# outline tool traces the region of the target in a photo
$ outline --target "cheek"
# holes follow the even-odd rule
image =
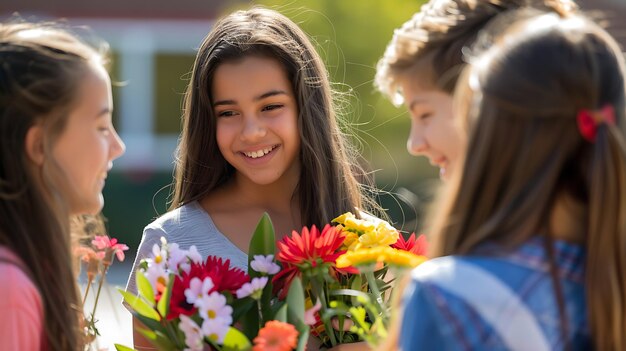
[[[224,124],[217,124],[216,127],[216,142],[218,146],[218,148],[222,151],[229,144],[229,140],[233,139],[232,138],[232,134],[228,127],[223,125]]]
[[[445,125],[445,136],[448,152],[451,157],[457,158],[464,150],[464,145],[463,141],[464,139],[462,134],[456,123],[449,123]]]

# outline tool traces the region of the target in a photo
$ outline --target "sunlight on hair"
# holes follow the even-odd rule
[[[26,30],[21,31],[16,35],[21,39],[27,40],[30,39],[39,38],[43,37],[47,35],[46,30],[41,28],[33,28]]]

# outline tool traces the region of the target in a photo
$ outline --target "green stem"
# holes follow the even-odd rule
[[[259,299],[257,299],[257,306],[259,322],[259,328],[260,330],[263,326],[263,316],[262,311],[261,300]]]
[[[88,283],[86,287],[86,288],[82,302],[82,304],[83,310],[86,300],[87,296],[93,281],[93,277],[89,277]]]
[[[312,278],[311,281],[312,287],[315,292],[316,297],[321,300],[322,308],[324,312],[328,310],[328,304],[327,306],[326,296],[323,289],[316,278]],[[328,334],[331,342],[331,346],[335,347],[338,343],[335,337],[334,330],[331,323],[327,318],[323,318],[324,327]]]
[[[382,294],[379,289],[374,276],[373,272],[369,270],[363,272],[368,282],[368,286],[374,295],[376,302],[380,310],[380,312],[386,319],[387,315],[387,311],[384,305]]]
[[[100,279],[98,288],[94,304],[93,311],[91,317],[94,321],[95,319],[95,315],[96,309],[103,284],[106,274],[107,271],[109,267],[108,265],[104,265],[104,266],[101,279]]]

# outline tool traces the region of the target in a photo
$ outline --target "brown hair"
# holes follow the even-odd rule
[[[471,102],[464,107],[469,136],[467,150],[461,171],[454,174],[448,193],[435,213],[432,227],[434,256],[468,253],[479,244],[488,241],[496,241],[509,246],[515,246],[538,234],[543,234],[549,243],[553,235],[548,217],[554,208],[555,201],[563,196],[573,199],[587,210],[586,222],[586,294],[589,322],[595,346],[598,350],[626,350],[626,208],[626,146],[624,142],[626,115],[623,57],[615,41],[603,30],[591,21],[581,16],[560,17],[555,14],[534,15],[511,26],[504,37],[472,62],[457,91],[459,100]],[[596,142],[591,143],[583,138],[577,126],[576,114],[582,110],[599,110],[608,105],[615,109],[616,125],[602,124],[598,125]],[[521,11],[514,15],[524,18],[529,13]]]
[[[396,30],[383,56],[378,62],[375,82],[376,88],[398,105],[402,102],[399,87],[399,80],[408,74],[422,82],[427,86],[452,94],[459,76],[465,64],[463,60],[463,50],[473,44],[478,33],[497,15],[508,10],[532,6],[540,9],[553,10],[563,14],[573,12],[578,7],[570,0],[432,0],[421,7],[420,11]]]
[[[34,24],[14,21],[0,26],[0,243],[15,252],[25,264],[27,272],[41,294],[44,312],[45,342],[49,350],[83,350],[84,344],[81,321],[82,312],[70,248],[69,217],[67,205],[61,190],[67,185],[63,183],[63,173],[50,154],[56,139],[65,128],[68,114],[76,99],[80,83],[87,73],[88,67],[102,57],[93,49],[77,39],[75,35],[53,24]],[[25,143],[26,134],[38,122],[44,126],[44,152],[46,156],[42,167],[34,167],[26,154]]]
[[[219,151],[216,140],[216,118],[213,113],[211,87],[214,74],[220,64],[252,55],[260,55],[275,59],[282,64],[292,85],[298,107],[298,124],[301,142],[301,149],[299,155],[301,165],[300,178],[296,191],[303,224],[322,226],[337,215],[347,211],[356,212],[356,208],[374,209],[376,205],[366,197],[361,195],[362,186],[357,182],[354,172],[360,169],[350,160],[355,160],[338,125],[327,73],[322,61],[304,32],[292,21],[275,11],[261,8],[254,8],[247,11],[237,11],[219,20],[202,44],[196,58],[191,79],[185,95],[182,136],[177,151],[174,197],[170,209],[201,199],[227,181],[236,171],[223,157]]]

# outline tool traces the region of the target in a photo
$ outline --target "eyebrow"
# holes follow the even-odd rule
[[[412,100],[408,107],[409,111],[413,110],[413,108],[417,105],[424,104],[428,101],[425,99],[416,99]]]
[[[108,114],[112,114],[112,109],[111,109],[108,107],[104,107],[96,114],[96,118],[99,118]]]
[[[282,90],[272,90],[255,97],[254,100],[257,101],[262,100],[266,98],[278,95],[287,95],[287,92],[286,92]],[[221,100],[214,103],[213,102],[213,106],[228,105],[235,105],[238,103],[234,100]]]

